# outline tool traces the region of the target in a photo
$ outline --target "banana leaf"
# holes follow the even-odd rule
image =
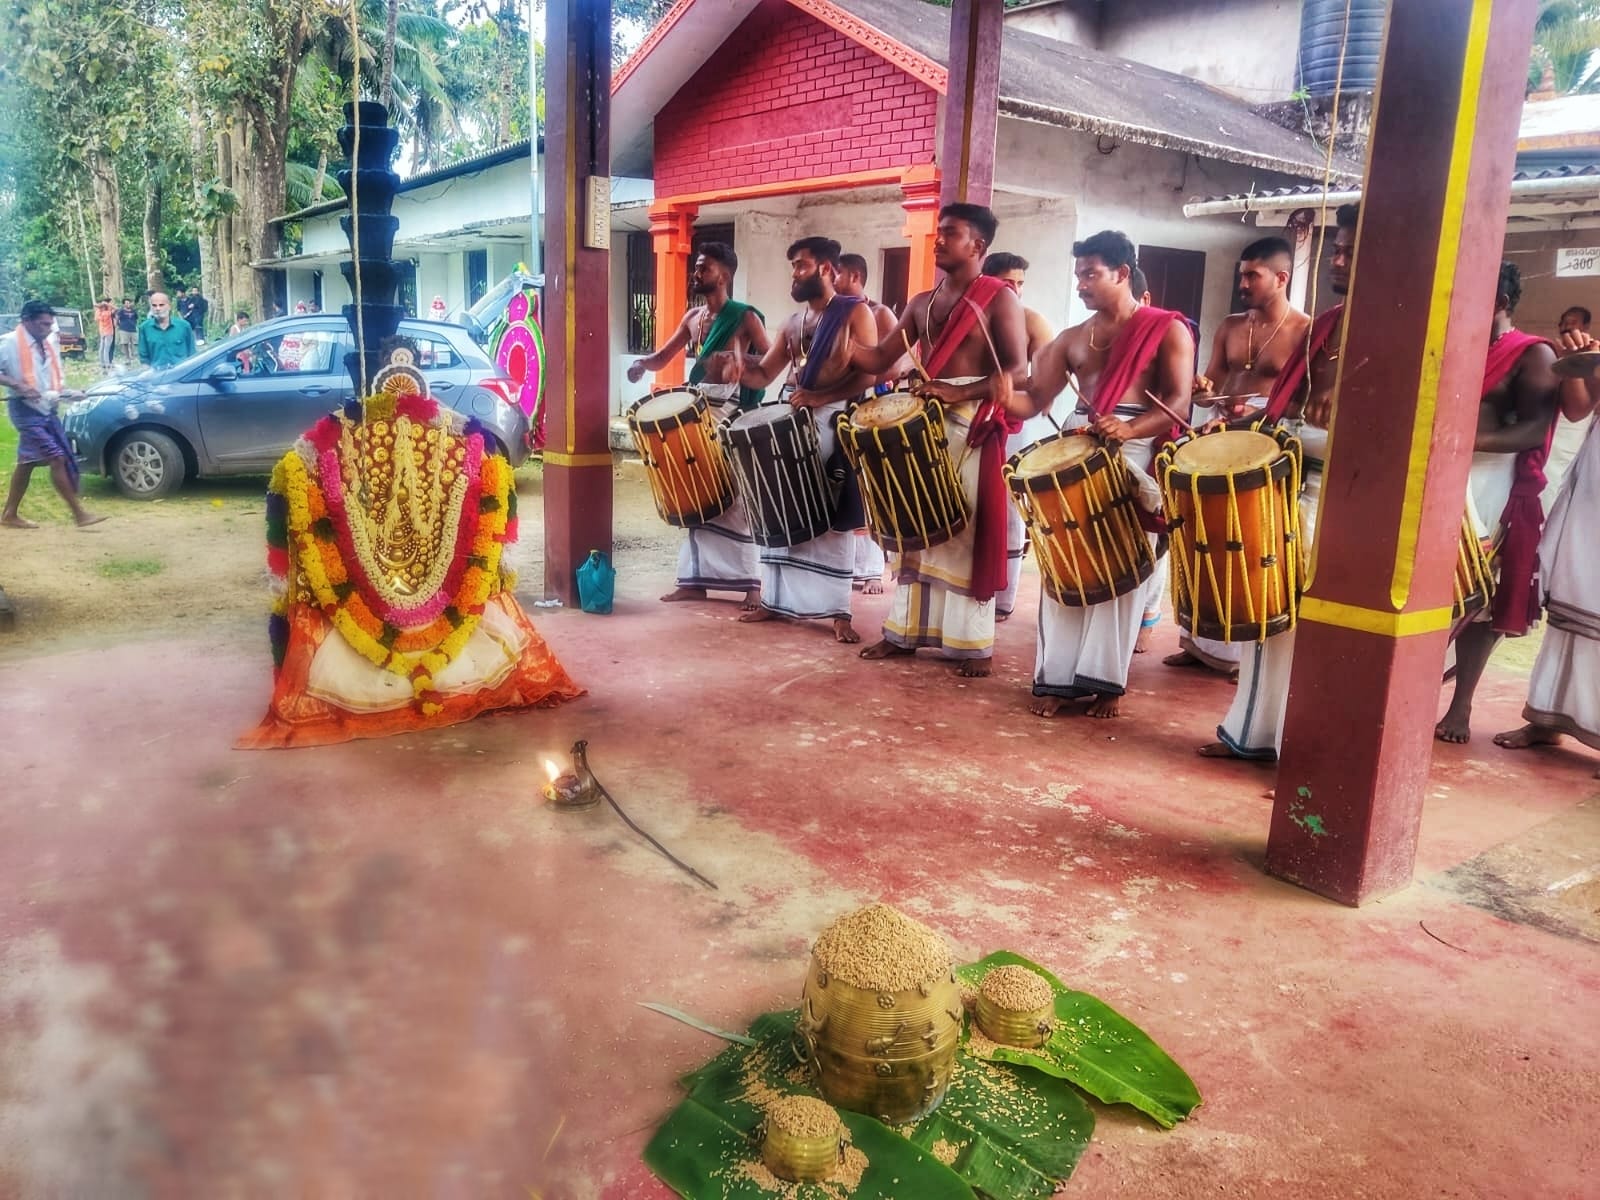
[[[1056,1028],[1049,1040],[1035,1051],[1001,1045],[992,1052],[992,1060],[1022,1065],[1072,1082],[1103,1102],[1129,1104],[1168,1129],[1189,1115],[1203,1100],[1191,1079],[1147,1034],[1103,1002],[1086,993],[1069,989],[1054,975],[1020,955],[1002,951],[956,970],[960,983],[977,990],[987,972],[1002,965],[1018,965],[1041,974],[1055,991]],[[963,1034],[964,1047],[970,1036],[971,1021]]]
[[[1093,1132],[1093,1115],[1075,1089],[1054,1077],[961,1055],[947,1098],[938,1110],[917,1124],[891,1129],[864,1115],[842,1112],[854,1146],[868,1158],[860,1183],[852,1192],[836,1183],[798,1186],[794,1200],[840,1200],[846,1195],[859,1200],[971,1200],[975,1193],[998,1200],[1043,1200],[1070,1174]],[[771,1200],[772,1193],[748,1178],[744,1165],[760,1158],[755,1141],[764,1103],[779,1094],[812,1091],[807,1073],[793,1049],[795,1012],[763,1014],[748,1030],[757,1047],[732,1046],[682,1081],[690,1094],[646,1147],[645,1162],[674,1190],[691,1200]]]

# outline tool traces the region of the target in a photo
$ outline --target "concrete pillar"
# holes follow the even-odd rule
[[[1453,572],[1498,273],[1536,0],[1464,0],[1458,3],[1397,3],[1390,8],[1337,385],[1333,437],[1323,484],[1315,576],[1303,603],[1267,855],[1269,872],[1353,906],[1404,886],[1411,878],[1451,609]]]
[[[688,258],[692,244],[693,223],[698,213],[698,206],[661,201],[653,204],[649,211],[652,241],[656,262],[656,288],[655,327],[657,345],[663,343],[682,319],[687,308]],[[678,385],[684,382],[684,359],[681,355],[653,376],[658,385]]]
[[[589,246],[586,234],[592,207],[598,206],[597,223],[609,233],[609,110],[611,58],[611,0],[551,0],[547,3],[546,124],[546,339],[549,377],[544,460],[545,592],[569,605],[576,601],[575,570],[591,550],[612,551],[612,461],[608,446],[609,403],[608,250]],[[603,183],[591,194],[592,178]]]
[[[1003,26],[1002,0],[952,0],[949,39],[949,68],[940,151],[943,185],[940,203],[967,202],[989,206],[992,200],[998,116],[1000,67]]]
[[[902,179],[903,207],[908,215],[902,231],[910,243],[908,295],[913,295],[934,285],[936,273],[933,246],[941,203],[941,174],[939,168],[931,165],[917,165],[907,169]]]

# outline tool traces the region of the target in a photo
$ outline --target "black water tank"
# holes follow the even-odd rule
[[[1314,98],[1332,97],[1339,79],[1341,43],[1345,44],[1341,90],[1343,94],[1373,91],[1376,86],[1388,0],[1303,0],[1299,48],[1299,74],[1301,86]],[[1349,9],[1348,29],[1346,33],[1346,5]]]

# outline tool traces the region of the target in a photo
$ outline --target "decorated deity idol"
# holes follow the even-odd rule
[[[237,743],[245,749],[317,745],[455,724],[487,711],[553,704],[582,694],[534,628],[512,594],[514,580],[501,555],[517,535],[516,497],[511,467],[482,428],[440,407],[429,395],[425,379],[404,346],[394,349],[365,399],[317,422],[277,464],[267,497],[268,563],[278,589],[270,622],[275,681],[268,714]]]

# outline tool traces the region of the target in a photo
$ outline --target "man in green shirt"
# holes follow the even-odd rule
[[[164,292],[151,293],[149,304],[149,314],[139,327],[138,350],[140,361],[153,368],[159,369],[179,363],[196,352],[194,329],[186,321],[175,319],[172,313],[169,298]]]

